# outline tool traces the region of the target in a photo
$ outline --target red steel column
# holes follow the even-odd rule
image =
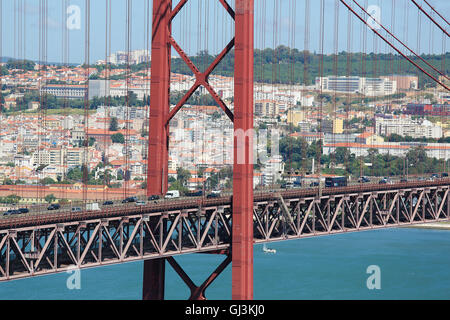
[[[143,300],[164,300],[165,284],[165,259],[161,259],[149,260],[144,261],[143,282]]]
[[[253,64],[254,42],[254,0],[236,0],[235,33],[235,86],[234,109],[234,128],[235,132],[234,143],[233,195],[233,207],[232,254],[232,300],[253,300],[253,140]],[[238,139],[242,134],[244,138]]]
[[[149,136],[147,194],[150,195],[158,195],[165,194],[167,190],[168,176],[168,128],[166,125],[170,107],[169,101],[170,81],[170,57],[171,47],[169,41],[170,32],[171,28],[170,23],[170,17],[172,9],[172,0],[153,0],[153,7],[152,49],[151,70],[151,83]]]
[[[166,125],[166,121],[170,110],[169,98],[170,86],[170,67],[171,47],[169,42],[169,38],[171,30],[170,21],[170,17],[172,10],[172,0],[153,0],[152,52],[151,69],[151,93],[149,133],[149,143],[147,173],[147,195],[162,195],[166,193],[168,181],[168,139],[169,129]],[[144,261],[143,291],[143,300],[160,300],[164,299],[165,273],[165,259],[156,259]]]

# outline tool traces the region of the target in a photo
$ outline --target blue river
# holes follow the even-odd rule
[[[276,254],[263,253],[262,245],[255,246],[254,255],[254,299],[266,300],[337,299],[450,299],[450,231],[400,228],[370,231],[288,241],[269,244],[267,248],[276,249]],[[65,273],[0,283],[0,299],[59,299],[70,300],[87,299],[92,300],[115,299],[124,300],[141,298],[142,284],[142,262],[131,263],[81,270],[81,289],[68,289],[66,284],[70,274]],[[200,255],[187,255],[176,258],[197,285],[201,283],[224,258],[220,256]],[[206,291],[207,299],[231,299],[231,266]],[[166,292],[166,299],[186,299],[189,295],[188,289],[167,263]],[[379,266],[380,289],[368,289],[367,280],[373,274],[366,271],[369,266]]]

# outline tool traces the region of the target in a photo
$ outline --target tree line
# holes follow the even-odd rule
[[[388,154],[380,154],[378,150],[373,148],[369,149],[366,155],[358,155],[350,152],[349,148],[341,147],[336,148],[334,152],[328,155],[324,155],[322,145],[320,141],[314,142],[309,145],[303,138],[283,137],[280,141],[280,153],[286,165],[286,171],[307,173],[311,171],[312,159],[319,159],[319,154],[323,173],[337,174],[341,175],[358,177],[362,174],[368,176],[391,176],[402,175],[408,172],[408,174],[426,174],[442,172],[447,168],[444,160],[429,157],[425,149],[421,146],[410,148],[404,157],[395,156]]]

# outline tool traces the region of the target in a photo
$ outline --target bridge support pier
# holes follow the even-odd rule
[[[165,258],[159,258],[161,259],[148,260],[144,261],[143,280],[143,300],[164,300],[165,286]]]
[[[167,192],[168,176],[168,163],[169,129],[170,121],[200,86],[205,87],[220,107],[234,124],[234,159],[233,176],[232,259],[232,298],[238,300],[253,300],[253,129],[254,43],[254,0],[235,0],[235,12],[226,0],[218,0],[235,21],[235,37],[217,56],[210,66],[202,73],[173,38],[171,25],[172,21],[188,0],[181,1],[172,9],[172,0],[153,0],[151,93],[147,195],[163,195]],[[220,62],[235,46],[235,76],[234,115],[209,83],[208,78]],[[171,53],[173,47],[195,76],[196,80],[192,87],[171,111],[169,102]],[[163,268],[159,265],[148,262],[144,267],[144,292],[144,296],[153,297],[152,289],[147,289],[148,284],[151,288],[160,288],[164,275]],[[151,270],[158,275],[145,275]],[[157,296],[164,297],[163,293]]]
[[[155,0],[153,3],[152,46],[151,89],[151,99],[149,131],[149,142],[147,172],[147,195],[163,195],[167,192],[168,186],[168,143],[169,127],[166,123],[170,108],[169,96],[170,88],[170,79],[171,47],[168,40],[170,36],[171,30],[172,0]],[[143,300],[164,300],[165,272],[165,259],[157,259],[144,261],[143,290]]]
[[[253,68],[254,56],[254,0],[236,0],[235,31],[235,71],[234,146],[233,193],[232,238],[232,300],[253,300],[253,140],[253,88],[254,72]],[[243,140],[238,137],[243,134]]]

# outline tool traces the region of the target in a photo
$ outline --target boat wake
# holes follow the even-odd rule
[[[263,247],[263,252],[267,254],[276,254],[276,249],[272,249],[268,248],[267,247],[265,243]]]

